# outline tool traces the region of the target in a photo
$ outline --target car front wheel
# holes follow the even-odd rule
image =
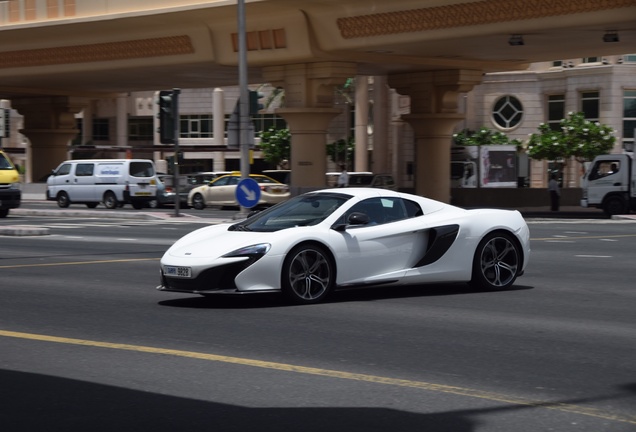
[[[479,244],[476,251],[473,264],[473,273],[471,285],[483,289],[507,289],[513,284],[517,277],[520,270],[521,262],[521,255],[517,245],[508,233],[493,233],[485,237]]]
[[[329,294],[335,283],[336,270],[329,255],[322,247],[315,245],[304,245],[295,248],[288,253],[283,266],[282,275],[282,290],[289,300],[297,304],[308,304],[320,302]]]
[[[68,208],[70,204],[70,200],[68,196],[65,192],[60,192],[57,197],[57,201],[58,207],[63,208]]]
[[[193,196],[192,201],[192,205],[195,209],[199,210],[203,210],[205,207],[205,202],[202,195],[197,193]]]

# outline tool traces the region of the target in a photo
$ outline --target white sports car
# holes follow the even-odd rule
[[[528,226],[518,211],[488,209],[466,210],[418,196],[383,189],[361,188],[321,190],[300,195],[239,222],[219,224],[199,229],[183,237],[167,250],[160,262],[161,283],[157,290],[199,294],[205,296],[226,293],[282,292],[292,301],[298,303],[315,303],[321,301],[334,289],[358,286],[438,283],[443,282],[468,282],[480,289],[504,289],[510,287],[523,272],[528,262],[530,250]]]

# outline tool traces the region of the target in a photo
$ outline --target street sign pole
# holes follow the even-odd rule
[[[179,108],[179,101],[180,88],[173,88],[172,93],[173,124],[174,138],[174,148],[173,171],[173,185],[175,192],[175,207],[174,205],[175,212],[174,217],[180,217],[179,172],[179,137],[180,133]]]
[[[240,157],[240,169],[242,179],[249,178],[250,171],[249,158],[249,142],[248,138],[249,126],[249,98],[247,68],[246,26],[245,17],[245,0],[238,0],[237,4],[238,24],[239,71],[239,85],[240,89],[239,106],[240,142],[239,141]],[[247,208],[241,207],[240,216],[247,216]]]

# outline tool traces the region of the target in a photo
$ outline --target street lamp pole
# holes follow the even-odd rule
[[[240,90],[239,105],[239,126],[240,136],[239,134],[240,163],[241,179],[249,178],[250,171],[249,158],[250,145],[248,136],[249,130],[249,96],[248,83],[247,60],[246,32],[245,11],[245,0],[238,0],[237,4],[238,22],[238,40],[239,62],[239,86]],[[246,215],[248,210],[242,207],[240,214]]]

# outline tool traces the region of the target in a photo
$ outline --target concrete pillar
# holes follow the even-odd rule
[[[401,117],[410,124],[415,134],[415,193],[450,204],[450,157],[453,127],[465,117],[459,111],[459,94],[470,90],[481,81],[482,71],[464,70],[450,70],[399,74],[389,76],[389,84],[400,93],[409,95],[411,99],[411,113]]]
[[[386,76],[375,76],[373,80],[373,144],[372,171],[378,173],[388,173],[392,172],[391,153],[390,154],[388,128],[390,103],[389,98],[389,90]]]
[[[291,134],[291,155],[290,166],[291,172],[290,186],[293,195],[325,187],[325,176],[327,163],[326,148],[326,139],[329,123],[341,111],[334,108],[334,91],[336,86],[344,84],[347,79],[356,75],[356,65],[352,63],[324,62],[320,63],[302,64],[268,67],[263,69],[263,78],[273,86],[285,88],[285,107],[275,111],[287,121]]]
[[[225,145],[225,122],[224,99],[224,91],[220,88],[215,88],[213,92],[213,139],[214,145],[219,146]]]
[[[355,148],[354,171],[368,171],[368,131],[369,103],[368,80],[367,76],[357,75],[355,82]]]
[[[18,99],[12,99],[13,108],[24,116],[24,129],[19,131],[29,139],[30,143],[26,153],[30,159],[30,168],[27,163],[28,174],[32,182],[36,182],[41,180],[63,161],[67,159],[70,141],[76,137],[79,131],[76,127],[75,114],[79,113],[88,103],[87,99],[59,96],[55,97],[41,97]]]
[[[81,144],[87,144],[92,142],[93,132],[93,104],[89,101],[85,108],[84,106],[82,117],[82,135]]]
[[[124,147],[128,145],[128,95],[128,93],[117,95],[116,104],[116,141],[115,145],[120,147]]]
[[[324,188],[326,184],[325,177],[327,167],[326,150],[326,132],[330,121],[341,112],[337,109],[325,108],[290,108],[288,109],[278,109],[277,114],[281,115],[287,122],[291,135],[291,155],[290,166],[291,172],[290,185],[292,194],[296,195],[309,191]]]

